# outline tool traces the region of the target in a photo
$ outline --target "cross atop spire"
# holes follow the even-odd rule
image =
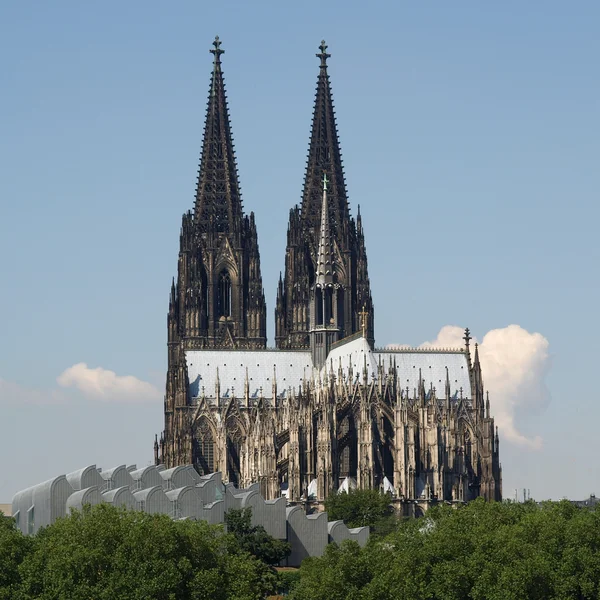
[[[213,43],[214,49],[210,49],[210,52],[215,56],[214,61],[215,65],[220,63],[220,57],[225,51],[220,48],[222,42],[220,40],[218,35],[217,34]]]
[[[315,55],[321,59],[321,67],[326,68],[327,66],[326,62],[327,60],[331,55],[327,53],[326,52],[328,46],[327,45],[325,41],[326,40],[322,40],[320,45],[319,48],[321,52]]]
[[[465,334],[463,338],[464,341],[467,348],[469,347],[470,341],[472,339],[469,328],[466,328],[465,330]]]

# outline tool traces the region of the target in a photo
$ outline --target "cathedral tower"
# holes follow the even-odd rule
[[[290,212],[284,276],[279,282],[275,312],[277,348],[307,349],[311,346],[309,334],[314,317],[310,312],[311,297],[317,276],[323,200],[322,182],[324,173],[327,179],[328,219],[331,237],[331,254],[336,263],[337,297],[336,312],[340,338],[353,334],[361,328],[360,314],[364,309],[369,315],[367,336],[372,345],[374,340],[373,317],[373,306],[368,275],[366,253],[360,213],[356,222],[350,215],[327,64],[327,46],[323,40],[318,56],[320,62],[304,186],[301,207],[295,206]]]
[[[160,460],[168,466],[193,462],[194,443],[189,434],[189,384],[186,351],[194,349],[260,349],[266,347],[266,307],[261,275],[257,233],[254,214],[244,215],[241,197],[221,63],[222,48],[217,36],[210,51],[214,55],[194,209],[183,215],[181,228],[177,278],[171,285],[168,318],[168,366],[165,402],[165,430],[155,448],[156,460],[160,449]]]
[[[182,341],[185,348],[264,348],[266,344],[266,308],[262,283],[257,235],[254,214],[244,216],[242,204],[221,64],[221,43],[217,37],[211,52],[214,56],[194,210],[183,215],[178,266],[178,277],[171,294],[169,319],[169,343]]]

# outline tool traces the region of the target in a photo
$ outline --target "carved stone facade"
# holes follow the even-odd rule
[[[275,315],[277,349],[266,349],[265,305],[254,216],[243,215],[222,75],[220,42],[215,40],[214,58],[195,210],[183,216],[177,281],[172,284],[168,318],[168,369],[165,402],[165,430],[155,442],[155,461],[170,467],[192,463],[201,475],[216,471],[241,488],[257,482],[265,499],[285,494],[292,503],[308,497],[320,501],[341,487],[379,488],[391,491],[409,513],[438,500],[463,502],[479,496],[501,500],[501,473],[498,436],[484,389],[477,347],[472,356],[468,329],[464,348],[444,350],[378,350],[374,348],[373,308],[361,218],[354,222],[349,211],[326,62],[326,47],[323,41],[318,56],[321,60],[302,205],[291,210],[284,278],[280,278]]]

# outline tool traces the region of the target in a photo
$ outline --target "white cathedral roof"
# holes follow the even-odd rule
[[[257,351],[235,350],[188,350],[186,354],[191,397],[215,398],[218,371],[221,398],[243,397],[247,371],[251,397],[257,398],[261,396],[268,398],[272,396],[273,379],[276,378],[278,397],[285,398],[290,388],[297,390],[304,380],[313,378],[313,365],[310,351],[262,350]],[[394,364],[402,390],[408,388],[410,397],[418,389],[420,376],[423,380],[426,393],[434,386],[438,399],[445,396],[446,369],[448,369],[452,397],[459,398],[461,391],[464,398],[471,398],[471,391],[467,358],[464,350],[402,349],[372,350],[364,336],[357,336],[350,340],[337,344],[329,353],[323,372],[333,370],[336,376],[341,362],[343,376],[347,378],[352,364],[352,377],[362,381],[365,357],[369,382],[376,378],[380,360],[386,373]]]
[[[259,398],[261,389],[264,397],[271,397],[274,374],[277,380],[278,396],[285,397],[289,387],[298,389],[304,378],[311,379],[313,365],[310,351],[261,350],[257,351],[233,350],[192,350],[186,352],[191,397],[200,397],[203,393],[209,398],[215,398],[218,368],[221,397],[243,397],[247,368],[249,381],[250,397]]]
[[[400,386],[404,389],[408,388],[410,397],[419,388],[419,375],[423,379],[426,393],[434,386],[438,399],[445,396],[446,371],[447,367],[450,381],[451,397],[459,397],[461,388],[464,398],[471,398],[471,392],[468,362],[464,350],[408,349],[394,349],[372,350],[365,337],[358,337],[345,343],[339,343],[329,352],[326,368],[337,373],[340,361],[343,373],[347,376],[349,371],[349,365],[352,364],[353,378],[362,380],[366,356],[366,363],[369,382],[377,377],[379,361],[381,360],[385,374],[395,364]]]

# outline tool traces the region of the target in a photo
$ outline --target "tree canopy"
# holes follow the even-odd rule
[[[600,598],[600,509],[579,509],[567,501],[541,504],[488,503],[480,499],[460,508],[441,506],[433,508],[421,519],[398,521],[389,536],[372,538],[362,550],[355,542],[345,541],[340,547],[330,543],[322,557],[305,559],[299,572],[278,584],[290,590],[290,600],[463,600],[576,600]],[[290,550],[287,543],[268,537],[263,529],[252,526],[249,511],[229,511],[227,534],[222,527],[194,521],[174,521],[167,516],[119,509],[104,504],[71,514],[28,538],[17,530],[12,519],[0,518],[0,600],[108,600],[113,598],[171,600],[259,600],[277,587],[277,576],[267,563],[274,564]]]
[[[263,526],[252,526],[251,521],[252,514],[250,508],[244,509],[231,509],[225,515],[225,521],[228,532],[234,536],[240,548],[268,565],[277,565],[287,557],[291,553],[291,548],[290,544],[284,541],[276,539],[268,534]]]
[[[31,538],[25,538],[13,528],[7,535],[12,546],[5,546],[3,537],[0,543],[0,573],[9,580],[11,598],[18,600],[38,599],[45,600],[112,600],[119,597],[134,600],[214,600],[257,600],[276,589],[277,581],[272,569],[240,547],[233,535],[225,534],[221,526],[214,526],[201,521],[175,521],[167,516],[114,508],[106,503],[93,507],[85,507],[82,512],[75,511],[68,517],[60,519]],[[11,560],[4,548],[17,547],[21,544],[25,550],[19,560]]]
[[[19,571],[19,566],[31,549],[32,540],[24,536],[18,531],[12,518],[5,517],[0,514],[0,600],[9,600],[14,598],[20,586],[21,578]]]
[[[367,489],[360,489],[347,492],[329,494],[324,504],[330,520],[343,520],[348,527],[356,527],[369,526],[377,528],[387,527],[393,514],[390,495],[377,490]]]
[[[300,580],[289,597],[296,600],[376,600],[429,599],[512,600],[595,599],[600,597],[600,510],[578,509],[568,502],[536,504],[487,503],[481,499],[457,509],[441,506],[430,510],[424,518],[400,522],[393,533],[384,538],[373,538],[363,550],[355,542],[346,542],[339,547],[329,545],[323,557],[306,559],[300,570]]]

